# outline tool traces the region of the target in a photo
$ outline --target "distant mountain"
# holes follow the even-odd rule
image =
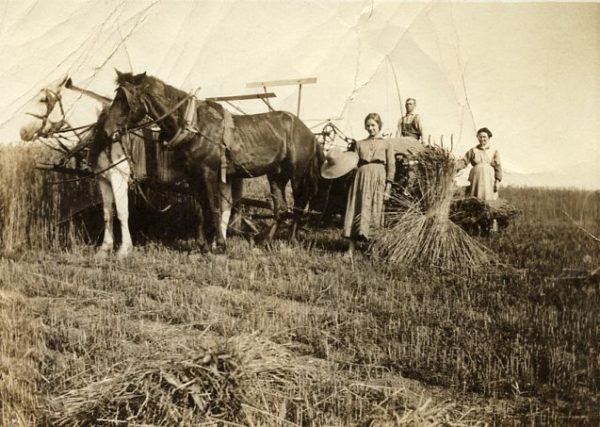
[[[553,188],[562,187],[600,190],[600,162],[593,161],[583,162],[554,171],[547,171],[535,173],[521,173],[505,170],[504,175],[503,184],[507,185],[520,186],[551,187]]]

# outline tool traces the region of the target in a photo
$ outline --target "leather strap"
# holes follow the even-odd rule
[[[174,137],[169,141],[165,143],[165,147],[169,150],[175,149],[182,144],[189,141],[193,137],[198,134],[197,102],[195,97],[191,96],[188,101],[187,104],[182,125],[178,130]]]

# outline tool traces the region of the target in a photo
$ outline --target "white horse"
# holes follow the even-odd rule
[[[115,212],[120,225],[122,240],[116,253],[117,259],[124,259],[131,254],[133,247],[128,221],[129,217],[129,204],[128,191],[131,178],[131,166],[120,142],[113,142],[99,152],[96,158],[90,159],[93,166],[94,173],[100,173],[97,174],[103,207],[104,231],[102,243],[97,253],[97,258],[105,258],[113,249],[114,245],[113,222]]]
[[[75,151],[81,146],[90,146],[90,153],[87,160],[94,174],[98,179],[103,208],[104,231],[103,240],[96,254],[99,259],[106,258],[114,249],[114,238],[113,225],[115,213],[119,222],[122,239],[116,254],[118,259],[123,259],[132,254],[133,246],[129,225],[129,205],[128,190],[133,177],[129,156],[132,151],[132,144],[141,138],[133,134],[120,141],[113,141],[103,133],[99,124],[103,119],[103,111],[111,104],[111,99],[74,85],[69,78],[61,82],[56,89],[43,89],[38,100],[45,108],[41,114],[30,114],[35,120],[23,126],[20,131],[22,140],[29,141],[39,138],[51,138],[54,132],[68,127],[60,100],[62,86],[92,98],[101,103],[102,109],[98,116],[98,122],[82,136],[81,140],[71,150]],[[223,214],[220,226],[221,233],[226,236],[234,203],[241,198],[242,184],[240,180],[233,185],[221,184],[220,189],[223,194],[221,207]],[[60,115],[56,116],[56,105],[60,105]]]
[[[117,259],[123,259],[131,254],[133,246],[128,222],[129,212],[128,190],[131,179],[131,168],[123,146],[120,142],[114,142],[97,132],[99,127],[96,123],[91,129],[83,134],[81,140],[72,144],[71,150],[76,152],[80,146],[90,146],[89,164],[98,179],[103,206],[104,234],[102,242],[96,256],[104,259],[114,248],[113,220],[115,212],[120,224],[122,240],[121,244],[116,253]],[[34,119],[21,128],[20,134],[22,141],[30,141],[40,138],[50,141],[54,133],[70,126],[65,119],[61,101],[61,89],[65,87],[87,95],[100,102],[105,109],[111,102],[109,98],[72,86],[70,79],[60,83],[56,88],[48,89],[42,89],[37,100],[43,111],[39,113],[29,113]],[[60,104],[60,112],[55,108]],[[102,119],[101,112],[98,120]]]

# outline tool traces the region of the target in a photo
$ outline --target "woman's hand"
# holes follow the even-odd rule
[[[391,196],[391,192],[392,184],[390,181],[387,181],[385,187],[384,197],[384,201],[388,201],[389,200]]]

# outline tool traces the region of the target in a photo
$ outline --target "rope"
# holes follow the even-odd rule
[[[328,122],[323,128],[321,132],[315,135],[321,136],[322,140],[321,144],[325,144],[330,141],[332,142],[335,140],[335,136],[338,136],[348,144],[352,144],[356,142],[356,140],[345,135],[338,126],[331,122]]]
[[[93,124],[84,125],[76,127],[63,128],[53,132],[55,134],[57,134],[69,132],[74,132],[83,129],[90,129],[96,125],[98,123],[91,123]]]
[[[92,179],[111,169],[121,163],[128,159],[124,158],[120,160],[111,164],[105,168],[99,171],[93,172],[81,177],[72,179],[58,181],[48,182],[47,185],[54,185],[68,183],[76,182],[88,179]]]
[[[142,188],[141,185],[138,180],[133,181],[139,194],[146,203],[153,209],[160,213],[164,213],[171,209],[173,206],[173,204],[169,204],[169,205],[162,209],[160,209],[154,206],[149,200]]]
[[[165,113],[157,118],[144,123],[144,124],[129,129],[125,132],[132,132],[143,129],[164,119],[169,116],[183,105],[187,100],[193,96],[192,94],[188,94],[180,101],[170,110]],[[145,101],[144,104],[145,106]]]

